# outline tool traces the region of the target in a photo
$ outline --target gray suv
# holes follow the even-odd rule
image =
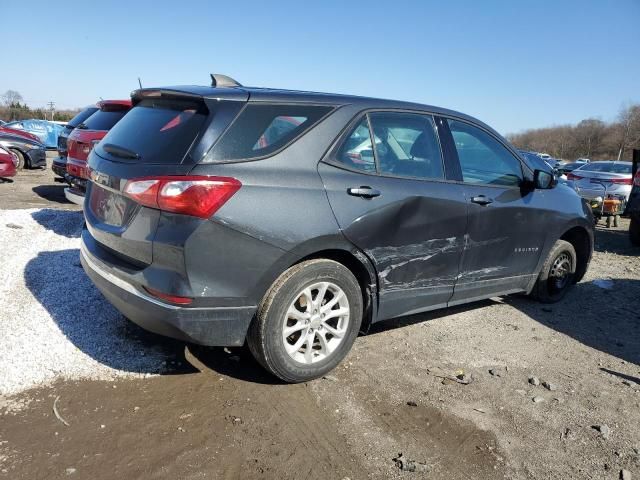
[[[351,96],[243,87],[228,77],[212,74],[212,87],[145,88],[132,93],[134,108],[96,145],[89,158],[91,178],[85,201],[86,230],[82,233],[81,258],[85,271],[110,302],[130,320],[151,331],[198,344],[217,346],[247,346],[268,371],[288,382],[304,381],[324,375],[345,357],[359,332],[365,332],[373,322],[518,292],[530,294],[544,302],[557,302],[586,272],[593,250],[593,221],[590,210],[572,189],[557,184],[552,172],[526,162],[508,142],[484,123],[461,113],[426,105]]]

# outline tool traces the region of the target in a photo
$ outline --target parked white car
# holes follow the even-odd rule
[[[625,201],[628,201],[632,186],[632,163],[623,161],[594,161],[580,167],[567,174],[567,179],[572,180],[577,191],[584,198],[591,200],[598,198],[598,197],[605,198],[605,194],[624,197]]]

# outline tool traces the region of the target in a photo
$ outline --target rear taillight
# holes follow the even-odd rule
[[[623,179],[612,179],[609,181],[613,184],[631,185],[632,184],[632,180],[631,178],[625,179],[627,178]]]
[[[633,184],[634,185],[640,187],[640,170],[639,168],[634,177]]]
[[[212,215],[240,189],[241,183],[236,179],[227,177],[187,176],[168,176],[166,177],[148,177],[130,180],[125,184],[124,192],[128,197],[145,206],[169,212],[194,216],[202,218],[208,218]]]
[[[567,175],[567,180],[579,180],[583,178],[583,177],[580,176],[570,172]]]
[[[88,156],[93,148],[101,141],[99,140],[92,140],[90,144],[83,144],[82,151],[87,157],[89,157]]]

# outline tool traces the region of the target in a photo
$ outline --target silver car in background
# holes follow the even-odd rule
[[[576,191],[584,198],[592,200],[610,195],[618,197],[624,197],[624,202],[628,201],[632,186],[632,163],[624,161],[593,161],[578,168],[567,174],[567,180],[573,181]]]

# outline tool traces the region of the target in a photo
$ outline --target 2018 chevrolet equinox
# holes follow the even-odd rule
[[[593,250],[593,221],[590,210],[572,188],[557,184],[551,171],[528,163],[504,138],[482,122],[459,112],[418,104],[351,96],[244,87],[224,75],[212,75],[212,87],[144,88],[132,93],[133,107],[89,154],[90,181],[85,201],[86,228],[82,234],[81,260],[86,272],[108,300],[130,320],[151,331],[202,345],[239,346],[246,342],[257,360],[270,372],[288,382],[304,381],[324,375],[345,357],[358,334],[373,322],[517,292],[529,293],[543,302],[557,302],[586,272]]]

